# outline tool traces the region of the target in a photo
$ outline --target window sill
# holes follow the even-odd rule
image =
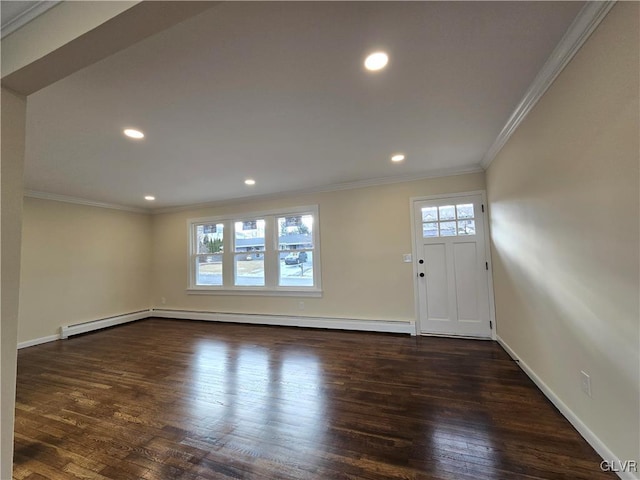
[[[196,287],[191,287],[186,289],[187,294],[192,295],[217,295],[240,296],[277,296],[300,297],[322,297],[323,293],[322,289],[317,289],[313,288],[301,290],[283,289],[253,288],[218,288]]]

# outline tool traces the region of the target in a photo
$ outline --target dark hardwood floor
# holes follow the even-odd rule
[[[151,319],[18,351],[17,401],[14,479],[226,479],[510,479],[611,479],[617,476],[599,471],[600,458],[496,343],[467,340],[199,322]]]

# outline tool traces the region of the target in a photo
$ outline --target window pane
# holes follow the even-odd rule
[[[476,234],[475,225],[475,221],[473,220],[461,220],[463,221],[458,221],[458,235],[474,235]]]
[[[439,216],[440,220],[454,220],[455,218],[455,206],[451,205],[447,205],[449,206],[443,206],[439,207]]]
[[[457,214],[457,218],[460,219],[474,218],[474,209],[473,204],[461,204],[456,206]]]
[[[198,255],[196,258],[196,285],[217,286],[223,286],[222,259],[222,255],[220,254],[210,255]]]
[[[265,251],[265,219],[256,219],[258,220],[242,221],[235,222],[235,238],[234,247],[236,252]]]
[[[223,232],[224,224],[200,224],[202,225],[196,225],[197,254],[206,254],[221,253],[223,250]]]
[[[265,286],[264,263],[264,255],[259,252],[248,252],[246,253],[237,254],[234,256],[235,278],[235,286]]]
[[[290,251],[290,252],[280,252],[280,263],[279,286],[313,286],[313,251]]]
[[[278,241],[280,250],[291,250],[309,248],[313,248],[313,215],[301,215],[281,217],[277,218],[278,228]]]
[[[438,219],[438,212],[437,207],[426,207],[421,209],[422,213],[422,221],[425,222],[430,222],[437,221]]]
[[[431,237],[438,237],[438,226],[437,222],[431,222],[427,223],[423,223],[423,236],[424,238]]]
[[[440,225],[440,235],[443,236],[456,236],[456,222],[454,221],[452,222],[441,222]]]

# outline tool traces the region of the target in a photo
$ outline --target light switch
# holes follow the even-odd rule
[[[406,263],[411,263],[412,261],[412,254],[403,254],[403,262]]]

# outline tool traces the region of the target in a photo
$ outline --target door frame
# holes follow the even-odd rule
[[[486,190],[474,190],[476,191],[459,192],[447,194],[441,194],[424,196],[410,197],[409,202],[409,207],[411,222],[412,264],[414,295],[414,313],[415,335],[430,335],[421,333],[420,328],[420,315],[419,292],[417,258],[419,258],[416,240],[416,228],[414,211],[415,203],[417,202],[437,200],[475,195],[481,195],[483,204],[485,208],[484,216],[485,224],[484,232],[485,256],[488,266],[487,276],[489,301],[489,316],[493,326],[491,329],[491,340],[496,340],[497,323],[496,323],[492,260],[491,255],[489,213]],[[443,336],[441,335],[431,334],[434,336]]]

